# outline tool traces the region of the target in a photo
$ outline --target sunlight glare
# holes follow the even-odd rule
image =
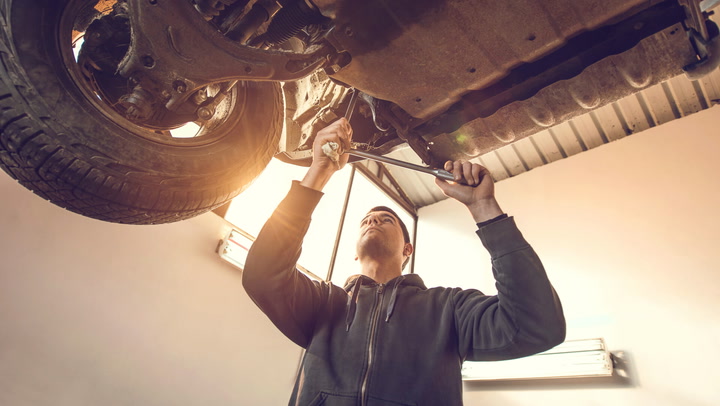
[[[171,130],[170,132],[173,138],[191,138],[196,137],[201,127],[197,124],[193,122],[189,122],[184,125],[178,128]]]
[[[273,159],[260,176],[247,189],[234,199],[227,212],[225,219],[250,235],[257,236],[264,224],[288,192],[293,180],[301,180],[309,168],[285,163],[277,159]],[[349,165],[337,172],[323,190],[324,194],[313,215],[313,221],[306,237],[299,264],[322,278],[326,277],[337,230],[351,170]]]
[[[292,180],[301,180],[308,169],[273,159],[264,171],[250,187],[233,200],[225,217],[231,224],[256,237],[266,221],[290,189]],[[298,263],[320,277],[325,278],[328,272],[351,171],[350,164],[333,176],[323,190],[324,195],[313,214],[311,225],[305,237],[302,251]],[[374,184],[360,174],[356,173],[341,239],[332,279],[334,283],[342,286],[348,276],[359,272],[359,265],[355,260],[355,250],[359,221],[372,206],[384,205],[394,209],[413,234],[413,218]],[[409,271],[409,265],[404,271]]]
[[[78,39],[73,45],[73,52],[76,63],[77,62],[79,57],[79,54],[81,50],[84,43],[84,36]]]

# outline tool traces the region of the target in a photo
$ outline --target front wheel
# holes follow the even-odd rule
[[[276,151],[282,129],[283,109],[281,91],[277,82],[246,82],[219,84],[209,91],[209,97],[223,97],[215,104],[212,118],[192,122],[179,134],[177,120],[170,126],[135,124],[124,116],[112,94],[113,83],[122,83],[122,78],[103,78],[100,71],[91,71],[81,63],[77,51],[90,24],[111,14],[116,0],[12,0],[0,3],[0,59],[0,167],[27,188],[56,204],[79,214],[106,221],[134,224],[165,223],[189,218],[212,209],[232,199],[260,174]],[[101,80],[112,85],[103,87]]]

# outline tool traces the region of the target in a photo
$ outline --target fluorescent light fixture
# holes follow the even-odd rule
[[[468,381],[540,379],[587,377],[603,377],[612,376],[613,366],[611,355],[607,349],[602,338],[593,339],[569,340],[547,351],[526,357],[503,361],[487,361],[481,362],[469,361],[463,362],[462,373],[462,379]]]
[[[255,238],[251,235],[241,230],[233,228],[228,233],[226,237],[220,241],[217,251],[220,257],[241,270],[244,268],[249,250]],[[311,278],[320,281],[324,280],[300,265],[296,263],[296,268]]]
[[[254,239],[248,234],[236,229],[231,229],[218,248],[218,252],[221,258],[241,269],[244,268],[248,252]]]

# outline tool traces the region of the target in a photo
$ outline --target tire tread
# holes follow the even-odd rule
[[[73,142],[62,122],[63,117],[54,117],[54,109],[32,85],[38,73],[51,70],[51,61],[38,61],[45,64],[28,68],[22,65],[12,42],[11,24],[4,20],[0,32],[0,168],[37,195],[71,211],[101,220],[121,223],[140,224],[163,223],[191,218],[225,203],[239,193],[246,186],[230,188],[230,183],[212,186],[189,177],[185,180],[169,178],[116,160],[104,153],[77,141]],[[281,117],[276,120],[271,116],[270,130],[273,135],[254,144],[243,167],[251,175],[246,183],[256,176],[274,154],[281,125]],[[279,91],[271,96],[269,111],[276,113],[281,112],[282,102]],[[3,21],[9,14],[7,2],[0,6]],[[60,97],[60,92],[50,97]]]

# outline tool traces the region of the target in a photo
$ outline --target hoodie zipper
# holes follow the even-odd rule
[[[378,286],[375,303],[371,318],[370,335],[368,346],[368,359],[366,368],[361,387],[361,406],[365,406],[367,403],[367,387],[370,371],[372,365],[374,353],[374,343],[376,330],[379,318],[383,292],[385,284],[379,284]]]

